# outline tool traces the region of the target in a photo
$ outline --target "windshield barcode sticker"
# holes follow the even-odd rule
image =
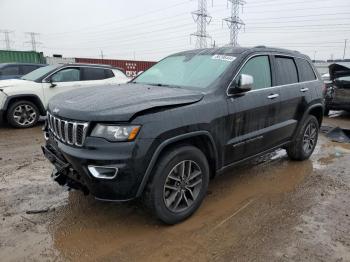
[[[213,54],[212,59],[217,60],[227,61],[231,62],[235,60],[237,58],[233,56],[221,55],[214,55]]]

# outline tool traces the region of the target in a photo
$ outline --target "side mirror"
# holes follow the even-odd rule
[[[247,92],[253,89],[254,80],[253,76],[244,74],[241,74],[238,78],[238,80],[232,82],[228,90],[228,93],[231,94],[238,94]]]
[[[50,83],[50,88],[53,88],[58,85],[54,83],[53,82],[51,77],[50,77],[47,82]]]

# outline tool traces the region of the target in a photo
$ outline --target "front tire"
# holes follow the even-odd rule
[[[195,147],[191,146],[181,146],[167,152],[157,163],[154,171],[152,180],[147,187],[145,194],[145,200],[148,206],[155,215],[157,217],[166,224],[175,224],[180,222],[191,216],[200,206],[206,194],[209,181],[209,166],[206,158],[202,151]]]
[[[298,133],[294,141],[288,146],[287,151],[288,156],[293,160],[301,161],[309,158],[313,152],[316,146],[318,138],[319,126],[318,121],[314,115],[309,115],[305,120],[298,132]]]
[[[23,101],[18,101],[11,104],[7,112],[7,120],[9,124],[13,127],[18,128],[28,128],[32,127],[38,122],[40,115],[40,113],[36,105],[30,101],[22,100]]]

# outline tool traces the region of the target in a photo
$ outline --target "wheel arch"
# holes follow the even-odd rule
[[[321,125],[323,120],[323,116],[324,108],[323,104],[319,103],[318,103],[310,106],[304,113],[298,124],[293,136],[293,140],[295,139],[306,118],[310,115],[311,115],[315,116],[319,124],[319,128]]]
[[[307,114],[303,116],[306,117],[307,115],[311,115],[315,116],[318,121],[320,127],[321,125],[323,120],[324,110],[324,106],[321,104],[317,104],[312,106],[307,110]]]
[[[147,168],[144,176],[137,192],[137,197],[141,196],[145,188],[151,177],[151,174],[158,160],[162,153],[180,145],[192,145],[200,149],[204,154],[207,158],[211,174],[211,176],[214,176],[217,168],[218,168],[218,154],[216,146],[213,138],[211,134],[207,131],[197,131],[188,133],[171,138],[164,141],[157,147]]]
[[[38,108],[41,115],[44,116],[46,115],[46,111],[44,106],[40,99],[37,95],[29,94],[22,94],[20,95],[16,95],[7,97],[7,98],[4,105],[4,111],[7,111],[10,105],[15,102],[23,100],[26,100],[31,102],[35,104]]]

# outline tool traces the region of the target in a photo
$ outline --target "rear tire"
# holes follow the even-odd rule
[[[34,126],[38,121],[40,116],[40,112],[35,104],[29,101],[23,100],[15,102],[11,104],[7,111],[7,120],[9,124],[13,127],[18,128],[29,128]]]
[[[147,205],[151,210],[154,215],[166,224],[175,224],[180,222],[191,216],[200,206],[206,194],[209,181],[209,167],[207,159],[201,150],[193,146],[185,146],[178,147],[166,152],[158,161],[151,180],[148,185],[144,195],[144,199]]]
[[[293,160],[301,161],[309,158],[313,152],[316,146],[317,142],[319,129],[319,125],[318,121],[315,116],[309,115],[305,120],[298,132],[294,141],[288,146],[287,151],[288,156]]]

